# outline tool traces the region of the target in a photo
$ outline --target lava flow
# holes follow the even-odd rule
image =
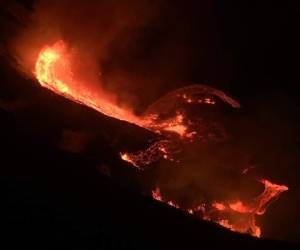
[[[47,46],[41,50],[36,65],[35,70],[36,76],[42,86],[47,88],[71,100],[87,106],[94,109],[103,114],[117,119],[125,121],[156,132],[159,132],[163,130],[168,131],[172,131],[182,136],[184,136],[187,129],[182,120],[177,117],[160,124],[153,124],[155,117],[151,116],[143,117],[137,117],[130,111],[119,107],[110,100],[109,101],[105,94],[98,96],[84,86],[84,83],[79,82],[74,78],[74,74],[72,70],[71,59],[72,55],[63,41],[59,41],[52,46]]]
[[[99,96],[95,94],[90,90],[85,87],[84,83],[78,82],[74,77],[74,73],[72,69],[71,59],[72,55],[63,41],[58,41],[52,46],[47,46],[40,51],[35,67],[35,73],[37,78],[41,85],[71,100],[87,106],[96,110],[106,115],[120,120],[124,120],[137,125],[142,126],[143,122],[131,113],[130,111],[120,108],[109,100],[108,96],[103,95]]]
[[[264,186],[264,191],[257,197],[252,200],[249,204],[245,204],[239,200],[235,201],[221,202],[215,202],[202,204],[194,208],[184,209],[174,201],[166,200],[162,196],[159,188],[152,192],[152,197],[158,201],[165,202],[169,205],[185,211],[191,214],[198,215],[202,218],[209,221],[213,221],[233,231],[244,233],[248,233],[254,236],[259,237],[261,236],[261,228],[256,225],[256,215],[263,215],[270,204],[273,201],[284,191],[288,190],[288,186],[274,184],[267,180],[262,180],[260,181]],[[229,218],[234,218],[231,222]]]
[[[201,141],[206,135],[203,129],[199,129],[201,123],[187,117],[183,110],[177,108],[178,104],[215,105],[216,101],[220,100],[234,108],[239,108],[240,104],[223,93],[223,92],[207,86],[201,85],[193,85],[176,90],[164,96],[148,107],[144,114],[140,116],[135,115],[132,111],[127,108],[123,108],[115,104],[113,100],[109,94],[102,90],[101,94],[88,88],[86,84],[78,79],[73,71],[73,62],[75,57],[69,47],[63,41],[59,41],[51,46],[45,46],[40,52],[35,65],[35,75],[41,85],[60,95],[80,104],[85,105],[107,116],[131,123],[151,131],[163,138],[156,141],[149,148],[133,153],[124,152],[120,154],[122,160],[126,161],[141,170],[148,166],[153,162],[162,159],[174,161],[176,153],[181,151],[180,143],[190,143],[196,140]],[[249,205],[240,200],[227,202],[221,201],[216,201],[209,203],[200,205],[195,208],[183,209],[191,214],[199,215],[204,219],[213,221],[234,231],[245,233],[249,233],[254,236],[260,237],[260,229],[255,222],[255,217],[264,213],[270,202],[276,198],[284,191],[289,190],[286,186],[274,184],[266,180],[261,181],[265,188],[264,192],[254,199]],[[159,189],[156,189],[152,194],[153,198],[160,201],[165,202],[174,207],[181,209],[180,205],[173,201],[168,201],[161,196]],[[232,216],[238,219],[234,221],[229,220]],[[173,113],[169,110],[175,110]]]
[[[132,111],[127,108],[122,108],[115,104],[109,94],[103,91],[99,95],[98,91],[93,91],[82,82],[77,79],[72,69],[72,63],[75,59],[71,49],[61,40],[50,46],[45,46],[40,52],[35,65],[35,75],[42,86],[47,88],[58,94],[63,96],[73,101],[87,106],[105,115],[134,124],[158,134],[171,138],[177,137],[181,140],[192,140],[197,137],[201,138],[206,135],[199,134],[195,127],[195,123],[187,118],[183,112],[179,110],[166,117],[162,112],[168,107],[175,107],[178,103],[215,105],[215,100],[208,96],[216,97],[235,108],[241,107],[237,102],[226,95],[221,91],[215,89],[204,85],[193,85],[175,90],[166,95],[148,107],[142,116],[136,116]],[[137,153],[122,153],[121,158],[126,161],[139,168],[143,168],[153,161],[157,161],[161,158],[172,159],[173,152],[167,150],[174,140],[168,141],[164,140],[156,143],[146,152],[141,151]]]

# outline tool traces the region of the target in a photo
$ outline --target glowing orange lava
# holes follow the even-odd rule
[[[152,119],[152,116],[147,116],[139,117],[135,115],[127,109],[122,108],[115,104],[104,95],[99,96],[88,89],[82,82],[78,82],[74,77],[74,73],[72,70],[72,55],[63,41],[59,41],[52,46],[47,46],[43,48],[39,54],[35,67],[35,73],[37,78],[42,86],[48,88],[56,93],[74,101],[85,105],[98,111],[108,116],[121,120],[129,122],[157,133],[163,133],[163,131],[167,131],[172,132],[181,136],[184,136],[187,131],[187,127],[181,114],[162,122]]]
[[[104,114],[111,117],[129,122],[141,126],[145,121],[140,120],[139,118],[135,116],[129,111],[121,108],[116,105],[106,96],[104,94],[100,96],[94,93],[83,84],[75,79],[71,61],[72,55],[63,41],[59,41],[52,46],[47,46],[43,48],[39,54],[35,67],[35,73],[37,78],[41,85],[73,101],[83,104]]]
[[[256,225],[256,220],[255,216],[264,214],[267,208],[273,200],[274,200],[283,192],[288,190],[288,186],[274,184],[267,180],[261,180],[261,183],[264,184],[264,191],[252,201],[249,205],[245,205],[242,201],[239,200],[234,202],[213,202],[210,204],[202,204],[195,208],[191,208],[187,209],[181,208],[178,204],[173,201],[165,200],[161,194],[160,189],[156,188],[152,193],[152,197],[157,200],[163,202],[192,214],[198,215],[200,211],[200,217],[206,220],[213,221],[233,231],[244,233],[248,233],[256,237],[261,237],[261,228]],[[233,214],[236,220],[232,222],[227,218],[229,213]]]
[[[226,206],[223,204],[219,202],[214,202],[213,204],[212,202],[212,207],[216,208],[217,210],[222,211],[226,209]]]
[[[73,71],[73,61],[79,62],[72,51],[62,40],[55,43],[51,46],[45,46],[39,53],[35,66],[35,73],[36,77],[42,86],[47,88],[58,94],[63,96],[73,101],[87,106],[107,116],[131,123],[151,131],[157,134],[166,136],[168,138],[176,136],[183,140],[194,140],[197,136],[202,139],[205,135],[198,133],[193,125],[193,121],[189,120],[184,114],[178,110],[173,114],[162,119],[160,113],[164,110],[162,107],[174,105],[178,102],[191,104],[195,103],[199,104],[212,105],[216,103],[215,100],[207,95],[215,96],[235,108],[240,107],[238,103],[220,91],[204,85],[193,85],[176,90],[166,95],[148,107],[145,113],[140,116],[136,116],[132,111],[127,108],[121,107],[116,104],[110,94],[101,89],[96,91],[91,90],[88,84],[79,79]],[[140,168],[149,164],[161,158],[172,160],[172,153],[166,146],[164,150],[155,149],[155,145],[160,147],[162,143],[155,143],[147,152],[129,153],[125,153],[121,154],[121,159],[130,163],[134,166]],[[194,97],[197,95],[205,94],[204,98]]]
[[[87,106],[100,112],[105,115],[137,125],[159,134],[171,132],[185,138],[189,138],[198,133],[195,131],[190,131],[189,121],[184,117],[184,114],[178,112],[173,116],[163,120],[158,119],[158,115],[156,110],[160,110],[159,105],[166,101],[174,102],[174,98],[180,99],[181,95],[184,102],[189,103],[193,102],[198,103],[203,103],[211,105],[216,103],[213,99],[206,97],[202,99],[193,99],[193,97],[186,97],[186,92],[191,91],[197,93],[208,93],[216,96],[235,108],[239,107],[238,103],[220,91],[203,85],[194,85],[177,90],[168,94],[150,106],[143,116],[136,116],[128,109],[120,107],[111,100],[108,93],[97,94],[89,89],[86,84],[77,80],[72,69],[72,61],[75,60],[70,48],[62,41],[58,41],[51,46],[45,46],[39,53],[35,66],[35,73],[36,77],[42,86],[48,88],[56,93],[74,101]]]
[[[131,164],[139,169],[140,168],[139,165],[137,165],[135,157],[128,153],[120,153],[121,159],[124,161],[131,163]]]
[[[217,101],[208,96],[217,97],[234,108],[240,108],[239,103],[227,96],[221,91],[215,89],[204,85],[193,85],[176,90],[166,95],[148,107],[145,113],[141,116],[137,116],[127,108],[123,108],[114,103],[109,94],[104,91],[93,91],[83,82],[79,81],[74,72],[72,62],[75,60],[70,48],[62,41],[58,41],[53,46],[45,46],[39,53],[35,66],[35,71],[36,77],[41,85],[46,88],[73,101],[87,106],[107,116],[131,123],[151,131],[156,134],[163,135],[164,139],[158,140],[146,149],[133,153],[129,153],[125,152],[120,154],[121,159],[131,164],[141,170],[146,166],[157,160],[163,159],[172,161],[175,153],[179,151],[175,142],[179,140],[188,142],[197,137],[201,137],[205,136],[195,129],[195,124],[186,117],[184,113],[178,110],[173,114],[165,118],[161,114],[165,106],[176,105],[178,101],[188,104],[214,105]],[[289,189],[287,186],[274,184],[267,180],[260,180],[265,187],[264,191],[249,204],[245,204],[240,200],[228,202],[224,202],[216,201],[210,204],[202,204],[195,208],[182,209],[191,214],[200,215],[203,219],[213,221],[234,231],[250,234],[259,237],[261,233],[260,228],[256,225],[255,216],[264,214],[270,202],[277,198],[279,194]],[[176,202],[164,199],[161,194],[158,188],[151,193],[153,198],[176,208],[181,209]],[[238,222],[232,222],[227,216],[228,213],[232,213],[239,218]],[[199,98],[196,94],[206,96]],[[247,173],[246,169],[243,174]]]

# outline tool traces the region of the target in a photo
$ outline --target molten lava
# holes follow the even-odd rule
[[[52,46],[47,46],[41,50],[37,60],[35,70],[36,76],[42,86],[48,88],[56,93],[81,104],[83,104],[98,111],[105,115],[121,120],[129,122],[157,133],[161,133],[164,131],[170,131],[184,137],[187,132],[187,127],[182,116],[178,115],[160,123],[155,120],[154,115],[139,117],[135,115],[127,109],[121,108],[108,99],[106,94],[98,96],[88,89],[82,82],[78,82],[75,78],[72,69],[72,55],[63,41],[59,41]]]
[[[85,105],[98,111],[106,115],[117,119],[126,121],[140,126],[144,122],[130,112],[130,111],[120,108],[116,105],[104,94],[100,96],[96,94],[85,86],[83,82],[78,82],[75,78],[72,69],[72,55],[63,41],[59,41],[52,46],[47,46],[40,51],[35,67],[36,76],[42,86],[51,90],[58,94],[78,103]]]
[[[222,92],[207,86],[199,85],[194,85],[180,89],[170,93],[156,102],[148,108],[144,115],[140,116],[136,116],[130,110],[117,106],[112,100],[107,97],[110,95],[103,91],[102,95],[96,94],[85,86],[85,84],[77,80],[72,69],[72,60],[74,56],[71,51],[63,41],[59,41],[51,46],[45,46],[40,52],[35,67],[35,73],[38,80],[42,86],[48,88],[56,93],[74,101],[92,108],[105,115],[134,124],[147,129],[156,133],[162,134],[166,132],[171,132],[183,137],[190,137],[197,132],[189,130],[189,122],[179,111],[173,116],[166,119],[159,119],[158,115],[160,106],[166,101],[173,102],[177,99],[182,99],[183,102],[190,103],[197,102],[212,105],[216,102],[210,98],[206,97],[202,99],[195,99],[191,94],[205,93],[217,96],[229,104],[234,107],[239,107],[238,103],[227,96]],[[190,98],[186,96],[191,95]]]
[[[145,113],[140,116],[136,116],[132,111],[127,108],[123,108],[116,105],[108,93],[104,91],[93,91],[83,82],[78,80],[73,70],[72,62],[76,61],[71,49],[62,41],[58,41],[53,46],[45,46],[40,52],[35,65],[35,73],[38,80],[42,86],[47,88],[58,94],[63,96],[73,101],[87,106],[105,115],[134,124],[160,135],[164,135],[167,139],[160,142],[157,142],[144,152],[142,151],[135,153],[125,153],[121,154],[121,159],[130,163],[140,169],[161,158],[172,160],[174,152],[170,151],[171,146],[174,137],[179,137],[180,140],[192,140],[196,138],[202,138],[207,135],[199,133],[196,128],[197,124],[187,118],[183,112],[178,110],[173,114],[166,117],[162,112],[167,107],[176,108],[178,103],[186,103],[190,104],[195,103],[206,105],[214,105],[216,101],[211,97],[207,97],[208,95],[216,97],[235,108],[241,107],[238,103],[220,91],[210,87],[202,85],[193,85],[176,90],[161,98],[153,104],[149,106]],[[207,95],[201,97],[198,95]]]
[[[267,180],[261,180],[261,183],[264,184],[264,191],[249,204],[245,204],[240,200],[232,202],[213,202],[210,204],[202,204],[195,208],[183,209],[178,204],[173,201],[165,200],[161,194],[160,189],[156,187],[155,191],[152,191],[152,197],[158,201],[165,202],[170,205],[185,211],[191,214],[200,215],[203,219],[215,222],[233,231],[244,233],[248,233],[254,236],[259,237],[261,236],[261,231],[260,227],[256,225],[256,221],[255,216],[264,214],[267,208],[273,200],[274,200],[284,191],[288,190],[288,186],[274,184]],[[228,218],[230,214],[236,219],[231,222]]]
[[[163,138],[155,142],[146,149],[132,153],[124,152],[120,154],[121,159],[130,163],[139,169],[142,170],[153,162],[162,159],[173,161],[176,154],[181,151],[180,142],[189,143],[196,139],[201,140],[209,135],[205,133],[200,124],[188,118],[184,112],[176,107],[180,104],[214,105],[218,99],[234,108],[239,108],[240,104],[223,93],[223,92],[207,86],[201,85],[193,85],[178,89],[165,95],[153,104],[140,116],[135,115],[130,109],[118,106],[107,92],[103,90],[99,91],[93,91],[83,82],[76,77],[73,63],[75,56],[70,48],[61,40],[50,46],[45,46],[40,52],[35,65],[35,71],[36,77],[42,86],[73,101],[89,107],[105,115],[134,124],[153,132]],[[261,233],[260,228],[256,225],[255,216],[264,214],[270,202],[277,198],[280,194],[288,189],[286,186],[274,184],[267,180],[260,180],[265,187],[264,191],[249,204],[244,203],[240,200],[232,201],[215,201],[211,203],[201,204],[195,208],[183,209],[188,213],[201,216],[203,219],[213,221],[234,231],[250,234],[259,237]],[[180,205],[173,201],[167,200],[162,197],[159,187],[151,193],[153,198],[176,208],[182,209]],[[233,222],[227,214],[231,214],[237,219]],[[175,112],[170,111],[175,108]],[[244,175],[248,170],[243,172]]]

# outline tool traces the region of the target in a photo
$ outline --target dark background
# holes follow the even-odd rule
[[[5,209],[4,216],[9,222],[2,227],[14,241],[13,235],[26,235],[26,239],[41,238],[50,241],[52,236],[59,242],[81,241],[97,245],[99,232],[103,234],[104,243],[109,245],[116,241],[122,244],[149,244],[154,237],[159,237],[151,243],[157,246],[177,237],[160,236],[154,231],[175,233],[174,228],[191,223],[192,240],[184,232],[180,243],[202,241],[206,238],[192,233],[206,231],[206,225],[196,225],[183,215],[167,208],[156,208],[148,199],[141,198],[135,192],[141,188],[144,177],[137,176],[135,171],[124,167],[118,159],[118,152],[129,147],[136,148],[143,139],[132,140],[132,134],[141,134],[141,138],[152,137],[135,127],[103,117],[94,112],[65,100],[41,88],[14,68],[13,56],[8,48],[11,41],[26,24],[27,15],[33,11],[34,1],[3,1],[1,11],[1,118],[1,150],[3,157],[2,180]],[[102,62],[106,71],[112,74],[120,68],[130,76],[137,75],[139,79],[157,79],[163,75],[164,85],[158,80],[151,89],[150,94],[134,101],[140,104],[141,110],[166,92],[189,83],[202,83],[219,88],[238,100],[243,107],[232,129],[241,143],[252,154],[261,174],[278,183],[286,184],[291,189],[273,204],[260,222],[264,225],[263,233],[268,238],[295,242],[299,242],[299,207],[300,201],[299,176],[299,104],[298,91],[299,75],[298,71],[299,43],[299,4],[289,1],[278,4],[273,1],[159,1],[159,13],[139,33],[120,46],[112,43],[110,56]],[[64,131],[77,131],[74,141],[78,140],[78,131],[88,131],[93,143],[83,152],[78,153],[58,145]],[[223,235],[207,236],[216,239],[221,239],[228,244],[243,245],[242,240],[231,243],[232,236]],[[166,226],[158,230],[151,216],[157,218],[163,215],[165,219],[161,223]],[[114,177],[113,181],[102,176],[105,166],[109,166]],[[127,86],[138,96],[145,89],[142,85]],[[207,230],[214,233],[219,228]],[[129,233],[139,233],[135,238]],[[178,216],[180,222],[172,222]]]

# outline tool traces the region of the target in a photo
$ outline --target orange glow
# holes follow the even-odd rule
[[[165,127],[165,129],[164,130],[176,133],[180,135],[180,136],[184,136],[186,133],[187,128],[183,125],[177,124],[170,124],[169,126]]]
[[[140,167],[136,164],[134,157],[133,158],[130,154],[126,153],[120,153],[121,159],[132,164],[134,166],[138,168]]]
[[[222,211],[226,209],[226,206],[223,204],[219,202],[216,202],[212,203],[212,206],[217,209],[217,210]]]
[[[152,191],[152,198],[159,201],[163,201],[163,199],[160,192],[160,189],[157,187],[156,189]]]
[[[196,99],[186,95],[185,93],[184,95],[182,95],[183,100],[187,103],[192,104],[200,103],[203,104],[207,104],[214,105],[216,102],[212,98],[206,97],[202,99]]]
[[[74,64],[78,66],[79,61],[76,57],[73,48],[68,47],[66,43],[61,40],[50,46],[48,45],[41,49],[35,64],[35,74],[37,79],[42,86],[62,96],[80,104],[85,105],[107,116],[134,124],[160,135],[164,135],[172,141],[178,137],[182,140],[193,141],[197,138],[202,138],[206,135],[199,134],[195,129],[193,121],[188,119],[184,113],[180,112],[175,104],[183,101],[183,103],[194,103],[215,104],[215,100],[210,97],[205,97],[200,99],[194,95],[204,95],[217,97],[234,108],[240,108],[239,103],[227,96],[223,92],[204,85],[193,85],[176,90],[164,96],[148,107],[144,114],[140,116],[135,115],[129,108],[120,107],[114,100],[112,94],[100,89],[100,83],[97,84],[98,88],[97,91],[90,88],[90,83],[84,82],[74,71]],[[152,147],[146,152],[130,153],[120,158],[136,167],[141,167],[162,158],[169,160],[174,159],[170,156],[174,153],[168,148],[162,152]],[[175,113],[166,118],[161,118],[160,114],[164,109],[164,105],[174,105]],[[151,151],[151,158],[145,154]],[[142,159],[146,156],[146,160]]]
[[[227,219],[223,219],[216,222],[218,223],[218,224],[231,230],[234,231],[234,229],[232,225],[231,225]]]
[[[253,209],[246,206],[240,201],[235,201],[237,202],[229,203],[230,210],[231,208],[234,211],[241,213],[249,213],[253,212]]]
[[[79,81],[73,71],[72,62],[76,61],[71,51],[63,41],[59,41],[51,46],[45,46],[40,52],[35,65],[35,71],[36,77],[41,85],[42,86],[49,89],[54,92],[80,104],[85,105],[105,115],[134,124],[160,135],[168,133],[171,136],[179,136],[183,139],[185,138],[190,139],[197,133],[194,131],[189,131],[188,125],[183,114],[178,113],[173,117],[163,120],[158,120],[156,114],[137,116],[129,109],[120,107],[112,101],[111,95],[107,93],[103,90],[99,91],[93,91],[88,85],[81,81]],[[121,159],[130,163],[136,167],[140,167],[140,165],[146,165],[160,158],[157,153],[163,158],[171,160],[170,153],[166,147],[162,150],[158,150],[153,147],[147,152],[155,152],[155,156],[144,161],[143,158],[146,155],[140,152],[140,155],[134,154],[121,154]],[[155,146],[161,146],[158,142]]]
[[[142,122],[128,110],[120,108],[110,100],[108,94],[97,95],[91,90],[83,84],[75,79],[72,69],[72,55],[63,41],[59,41],[52,46],[45,46],[41,51],[36,62],[35,71],[36,76],[41,85],[53,91],[58,94],[78,103],[83,104],[102,113],[103,114],[117,119],[126,121],[141,126]]]
[[[174,207],[178,209],[180,209],[180,206],[173,201],[165,201],[162,196],[159,188],[158,187],[153,191],[152,192],[152,198],[158,201],[167,203],[170,206]]]
[[[52,46],[45,46],[39,54],[35,67],[35,73],[38,80],[42,86],[48,88],[56,93],[81,104],[83,104],[105,115],[134,124],[160,134],[164,132],[171,132],[184,137],[187,131],[187,127],[184,123],[184,118],[182,115],[178,115],[165,121],[160,122],[150,116],[136,116],[129,110],[118,106],[109,98],[109,94],[105,93],[101,95],[95,93],[91,90],[83,83],[77,81],[72,70],[72,54],[69,49],[63,41],[59,41]]]
[[[261,215],[264,214],[269,204],[274,200],[283,192],[288,190],[288,187],[284,185],[279,185],[272,183],[269,181],[265,179],[260,180],[260,181],[265,187],[264,192],[257,197],[256,202],[257,205],[256,206],[257,208],[255,212],[257,215]]]

